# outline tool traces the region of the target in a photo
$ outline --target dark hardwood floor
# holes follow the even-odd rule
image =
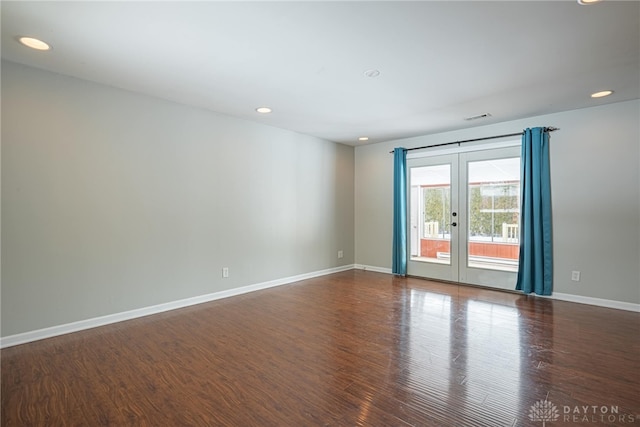
[[[354,270],[1,350],[1,426],[367,426],[479,426],[640,425],[640,313],[624,311],[362,271]]]

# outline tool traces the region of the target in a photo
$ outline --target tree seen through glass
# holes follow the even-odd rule
[[[424,207],[425,223],[434,222],[438,222],[438,235],[443,238],[450,233],[450,229],[449,220],[451,213],[450,186],[443,186],[439,187],[426,187],[424,190]]]
[[[519,183],[515,183],[499,183],[473,184],[469,186],[469,237],[492,240],[503,236],[502,224],[519,224]],[[423,187],[424,203],[424,223],[438,222],[438,236],[442,238],[450,234],[451,211],[450,186],[438,186],[436,187]]]

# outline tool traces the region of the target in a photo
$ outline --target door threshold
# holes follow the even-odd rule
[[[501,288],[488,286],[486,285],[481,285],[462,282],[451,281],[440,279],[411,275],[407,275],[404,277],[423,280],[454,285],[471,287],[481,289],[487,290],[498,291],[513,294],[521,295],[525,295],[521,291]]]

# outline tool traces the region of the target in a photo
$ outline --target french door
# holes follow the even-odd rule
[[[508,289],[515,289],[518,266],[520,210],[520,147],[503,148],[417,158],[407,160],[409,191],[408,228],[409,243],[408,275]]]

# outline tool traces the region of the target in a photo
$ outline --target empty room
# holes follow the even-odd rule
[[[640,426],[640,1],[559,0],[547,1],[1,1],[1,147],[0,426]]]

